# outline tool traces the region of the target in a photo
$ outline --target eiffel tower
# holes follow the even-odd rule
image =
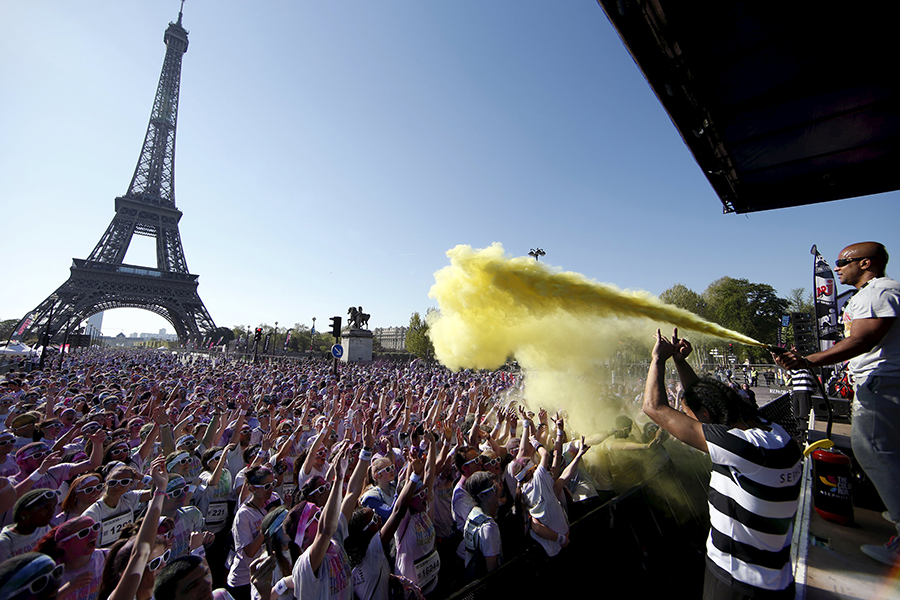
[[[189,272],[185,259],[178,226],[183,213],[176,208],[174,192],[174,153],[182,58],[188,47],[188,33],[182,26],[183,3],[176,23],[170,23],[164,35],[166,53],[145,138],[133,177],[126,194],[115,199],[115,215],[102,237],[87,259],[73,259],[68,280],[20,321],[13,333],[13,339],[22,339],[31,331],[62,337],[63,331],[99,312],[115,308],[130,307],[146,309],[160,315],[172,324],[182,344],[213,333],[215,325],[198,294],[198,276]],[[153,268],[122,263],[134,234],[155,238],[157,266]]]

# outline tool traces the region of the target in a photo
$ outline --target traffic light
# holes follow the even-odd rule
[[[257,342],[261,339],[263,328],[259,327],[255,329],[255,333],[254,338]]]
[[[329,318],[329,320],[331,323],[331,335],[336,338],[341,338],[342,318],[343,317],[337,316]]]

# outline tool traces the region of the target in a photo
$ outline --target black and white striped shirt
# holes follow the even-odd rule
[[[744,430],[723,425],[704,424],[703,428],[713,465],[709,488],[710,532],[707,542],[707,563],[714,574],[733,588],[750,596],[762,590],[785,590],[793,581],[790,557],[793,519],[797,510],[801,482],[801,454],[799,446],[778,424],[770,423],[771,431],[758,428]]]
[[[817,388],[812,374],[807,369],[798,369],[796,370],[791,370],[791,379],[793,391],[804,391],[812,393]]]

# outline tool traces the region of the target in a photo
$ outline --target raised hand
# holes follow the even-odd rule
[[[676,351],[675,345],[662,335],[658,328],[655,335],[656,343],[652,351],[653,358],[666,360],[674,355]]]
[[[44,459],[38,469],[41,474],[46,474],[49,469],[59,464],[62,458],[62,453],[59,451],[48,454]]]
[[[152,461],[150,471],[151,478],[157,491],[166,492],[168,481],[169,476],[166,467],[166,463],[165,456],[159,456]]]
[[[674,360],[684,361],[690,354],[693,350],[691,343],[687,340],[678,338],[678,329],[674,327],[672,339],[672,343],[675,348],[675,352],[673,355]]]

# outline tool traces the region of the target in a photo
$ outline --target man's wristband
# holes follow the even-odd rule
[[[557,544],[563,545],[565,542],[565,536],[562,534],[558,534]]]
[[[29,479],[34,482],[38,482],[39,481],[43,478],[45,474],[42,473],[38,470],[36,470],[30,474],[28,478]]]
[[[414,483],[420,483],[422,480],[420,476],[416,473],[413,473],[410,478]]]
[[[359,460],[364,461],[370,461],[372,457],[372,452],[369,450],[365,450],[360,451],[359,458]]]

